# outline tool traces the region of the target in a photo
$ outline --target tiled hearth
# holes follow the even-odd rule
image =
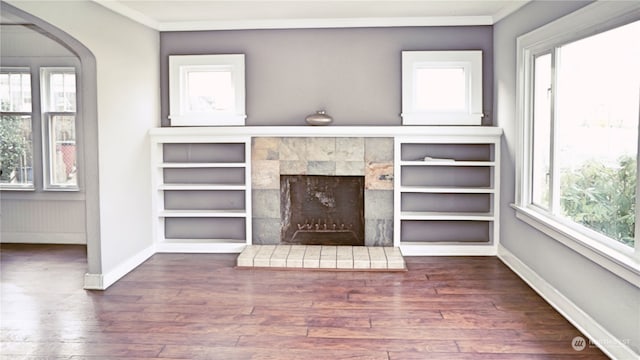
[[[305,245],[254,245],[246,247],[237,259],[237,266],[241,268],[274,268],[340,270],[345,271],[349,270],[358,271],[376,270],[381,271],[406,271],[406,265],[399,248],[395,247],[333,246]]]
[[[364,176],[364,215],[365,237],[364,246],[393,246],[393,138],[334,137],[256,137],[252,139],[251,155],[252,159],[252,224],[253,230],[252,243],[256,245],[281,244],[281,216],[280,175],[287,175]]]

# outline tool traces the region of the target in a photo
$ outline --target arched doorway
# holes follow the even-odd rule
[[[48,23],[32,15],[3,2],[0,2],[3,23],[7,21],[17,24],[27,25],[31,28],[45,35],[67,49],[71,53],[76,56],[79,64],[77,68],[78,81],[77,86],[78,105],[76,112],[82,124],[77,127],[78,175],[78,185],[83,194],[84,229],[86,238],[88,274],[98,274],[102,273],[100,237],[99,197],[98,182],[98,134],[97,111],[96,61],[94,56],[89,49],[73,37]]]

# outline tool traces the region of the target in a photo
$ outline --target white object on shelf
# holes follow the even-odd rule
[[[394,156],[394,245],[400,247],[405,256],[445,255],[496,255],[499,242],[499,168],[501,132],[487,131],[478,136],[470,137],[462,131],[458,134],[452,133],[442,136],[434,134],[395,137]],[[448,227],[446,237],[455,238],[458,230],[462,232],[458,241],[439,241],[436,235],[431,235],[430,229],[434,229],[434,234],[442,230],[442,224],[458,223],[461,227]],[[486,209],[466,208],[469,196],[472,201],[485,198],[487,202]],[[418,201],[414,199],[410,210],[403,209],[412,198],[417,196]],[[406,230],[414,232],[409,240],[405,235]],[[457,211],[450,211],[455,206],[462,207]],[[453,201],[441,202],[450,196]],[[436,148],[437,156],[429,152]],[[428,205],[421,197],[431,200]],[[424,241],[419,241],[422,234],[424,232]],[[443,170],[445,175],[438,175]]]
[[[436,158],[428,156],[427,155],[424,159],[425,162],[442,162],[451,163],[455,163],[456,160],[455,159],[443,158]]]

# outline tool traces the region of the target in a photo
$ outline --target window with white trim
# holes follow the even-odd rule
[[[169,56],[169,88],[170,118],[172,126],[225,125],[245,125],[245,89],[244,54],[229,54],[227,55],[175,55]]]
[[[24,190],[75,191],[79,190],[77,175],[76,110],[77,112],[76,71],[75,67],[2,67],[0,73],[0,190]]]
[[[632,258],[640,258],[640,241],[636,241],[639,229],[637,208],[638,132],[640,125],[640,44],[637,40],[640,36],[640,7],[628,9],[629,4],[605,4],[585,8],[565,20],[561,19],[518,39],[519,106],[518,111],[521,137],[517,170],[516,207],[521,214],[533,214],[535,221],[560,234],[569,234],[573,241],[581,242],[590,248],[609,254],[617,253]]]
[[[77,189],[77,163],[76,126],[76,77],[74,68],[62,68],[46,67],[41,69],[41,88],[42,94],[41,99],[43,119],[43,126],[44,148],[46,162],[45,171],[45,188],[50,189]]]
[[[0,178],[0,189],[30,190],[34,188],[33,175],[33,140],[32,121],[33,115],[31,77],[30,68],[3,68],[0,72],[0,167],[1,171]]]
[[[404,125],[480,125],[482,118],[482,51],[402,51],[402,117]]]

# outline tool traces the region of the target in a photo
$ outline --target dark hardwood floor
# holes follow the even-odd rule
[[[1,279],[0,358],[5,359],[382,359],[591,359],[607,358],[598,349],[590,346],[579,352],[572,348],[571,339],[582,335],[495,257],[406,257],[409,271],[397,273],[254,270],[234,269],[235,255],[217,254],[157,254],[106,291],[82,291],[83,274],[86,270],[85,248],[80,246],[4,245],[0,247]]]

